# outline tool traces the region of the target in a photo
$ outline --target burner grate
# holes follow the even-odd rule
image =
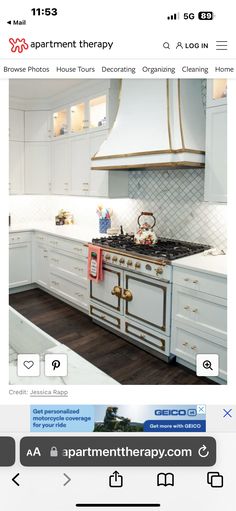
[[[183,257],[200,253],[212,247],[205,245],[178,240],[174,240],[165,238],[160,238],[154,245],[139,245],[134,242],[134,235],[117,235],[115,236],[111,236],[93,239],[91,243],[101,246],[134,253],[135,254],[140,254],[144,256],[148,256],[170,260],[174,260]]]

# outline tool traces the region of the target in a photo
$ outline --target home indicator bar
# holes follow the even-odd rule
[[[76,504],[76,507],[87,508],[87,507],[96,508],[106,507],[106,508],[110,507],[117,508],[121,508],[126,507],[133,508],[137,507],[140,508],[144,508],[146,507],[151,508],[160,507],[160,504],[142,504],[138,503],[138,504],[125,503],[121,504],[122,503],[116,504],[112,504],[108,503],[104,504],[105,503],[95,504],[91,504],[85,503],[87,504]]]

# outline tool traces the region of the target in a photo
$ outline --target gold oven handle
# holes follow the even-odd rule
[[[124,291],[122,295],[121,294],[121,298],[127,301],[128,302],[132,301],[133,297],[133,296],[132,292],[128,289],[124,289]]]
[[[111,292],[112,295],[114,295],[119,298],[122,298],[122,288],[119,286],[114,286]]]

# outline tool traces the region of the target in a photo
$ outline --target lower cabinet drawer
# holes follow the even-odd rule
[[[39,231],[35,232],[34,236],[34,240],[37,242],[42,243],[44,244],[48,242],[48,235],[42,232],[37,232]]]
[[[120,330],[121,326],[121,322],[120,318],[108,312],[103,310],[96,306],[92,305],[90,305],[90,315],[95,319],[99,320],[108,325]]]
[[[223,339],[226,340],[227,334],[227,303],[224,299],[203,293],[186,289],[180,286],[175,285],[173,289],[173,317],[177,320],[183,321],[189,323],[189,326]]]
[[[50,273],[50,289],[59,295],[72,302],[78,305],[87,309],[88,307],[88,288],[75,283],[63,278],[55,273]]]
[[[62,277],[81,279],[87,281],[87,260],[82,258],[74,257],[69,254],[67,255],[55,250],[50,250],[50,266],[52,271],[56,269],[60,273]]]
[[[125,324],[125,334],[136,340],[149,347],[165,354],[169,356],[169,339],[167,336],[154,332],[150,329],[147,329],[144,325],[144,327],[139,326],[132,322],[126,321]]]
[[[50,236],[49,239],[49,246],[52,248],[56,248],[60,250],[63,250],[75,255],[76,256],[80,256],[87,257],[88,252],[88,248],[85,244],[78,242],[58,237],[54,237]]]
[[[207,273],[188,270],[184,268],[174,268],[173,273],[173,285],[177,284],[193,290],[198,291],[216,296],[227,299],[227,279],[219,276],[208,274]]]
[[[17,232],[9,235],[9,244],[13,244],[30,242],[31,240],[31,233],[29,232]]]
[[[171,341],[171,345],[172,347],[171,352],[180,358],[196,366],[196,354],[218,354],[220,363],[220,377],[226,380],[227,362],[227,353],[226,346],[223,345],[222,339],[206,334],[201,333],[191,328],[186,327],[180,323],[176,323],[173,327]]]

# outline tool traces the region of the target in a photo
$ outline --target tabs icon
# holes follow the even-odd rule
[[[172,473],[158,473],[157,476],[157,486],[166,486],[164,487],[171,485],[169,486],[174,486],[174,474]]]

